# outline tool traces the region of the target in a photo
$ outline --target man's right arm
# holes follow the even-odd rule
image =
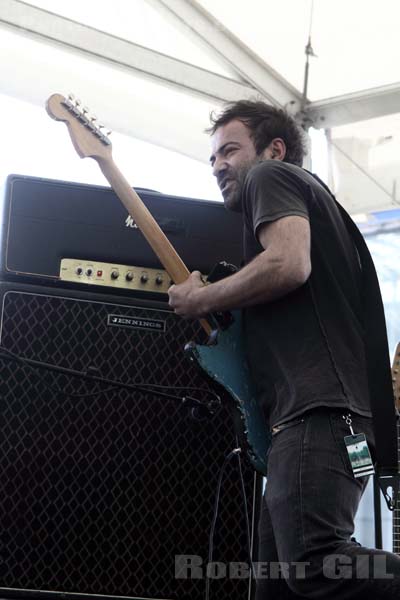
[[[213,312],[242,308],[276,300],[304,284],[310,275],[311,271],[310,246],[310,226],[307,218],[296,216],[288,216],[274,221],[261,224],[257,231],[258,239],[264,250],[242,269],[233,275],[210,285],[203,286],[198,272],[194,272],[185,283],[170,287],[170,306],[174,308],[175,312],[185,317],[197,318]]]

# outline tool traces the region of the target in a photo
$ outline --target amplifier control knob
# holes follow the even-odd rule
[[[132,271],[128,271],[125,276],[127,281],[132,281],[134,277],[134,273]]]
[[[163,277],[160,275],[158,275],[155,280],[156,285],[161,285],[163,282]]]
[[[115,280],[118,279],[119,275],[119,274],[118,270],[115,269],[111,271],[111,279]]]
[[[149,278],[147,274],[145,273],[143,273],[140,278],[141,283],[147,283],[147,282]]]
[[[81,267],[77,267],[75,270],[76,274],[80,276],[81,275],[83,274],[83,268]]]

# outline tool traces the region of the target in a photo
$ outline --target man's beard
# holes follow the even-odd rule
[[[236,169],[228,170],[224,175],[223,181],[228,180],[228,186],[226,190],[221,191],[224,201],[225,208],[231,211],[238,212],[242,212],[242,196],[245,180],[248,173],[253,166],[259,162],[261,162],[261,159],[257,158],[242,165]]]

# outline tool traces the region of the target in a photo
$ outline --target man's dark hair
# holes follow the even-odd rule
[[[240,120],[249,128],[254,144],[257,155],[261,154],[274,138],[281,138],[285,142],[286,150],[284,161],[295,165],[302,166],[304,156],[307,152],[304,132],[294,119],[285,110],[269,105],[262,101],[252,100],[242,100],[228,103],[220,114],[210,113],[211,126],[205,131],[213,136],[218,128],[235,119]]]

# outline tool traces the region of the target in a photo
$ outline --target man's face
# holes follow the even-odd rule
[[[225,207],[234,211],[241,211],[241,196],[243,184],[246,176],[251,167],[260,161],[270,157],[270,152],[268,148],[262,155],[257,155],[252,138],[250,136],[250,131],[240,120],[233,120],[218,128],[212,138],[212,153],[210,158],[210,162],[219,187],[223,196]]]

